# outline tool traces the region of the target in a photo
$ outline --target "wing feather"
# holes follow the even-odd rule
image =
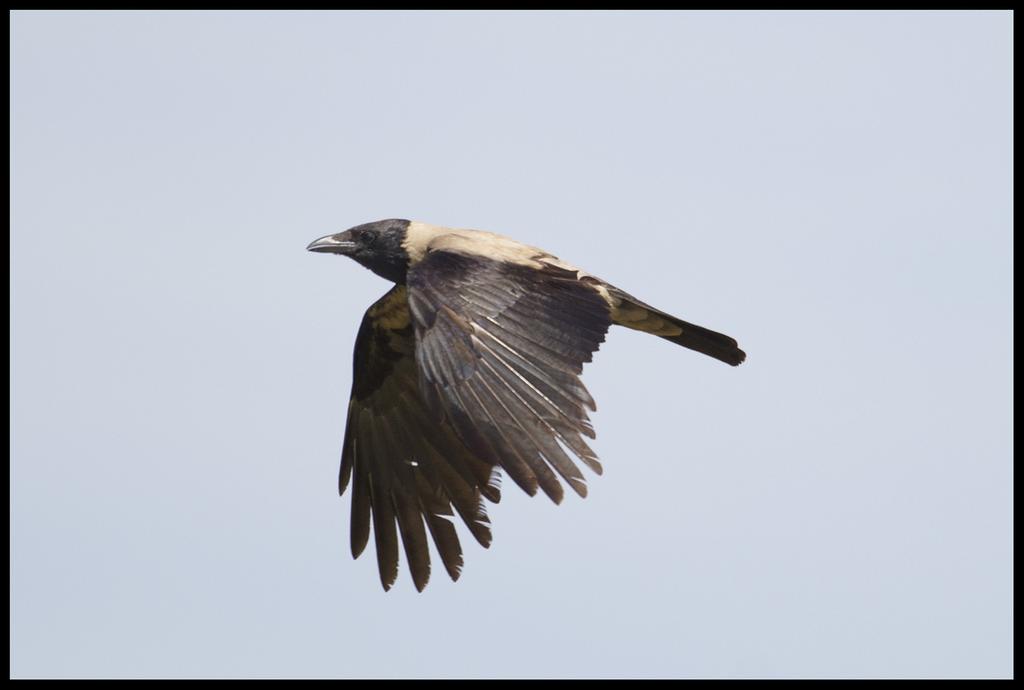
[[[339,475],[339,493],[352,486],[351,546],[354,557],[365,549],[372,524],[381,584],[388,590],[397,578],[401,543],[415,587],[421,591],[430,578],[430,540],[450,577],[457,580],[463,566],[462,548],[452,519],[457,513],[479,544],[489,546],[492,537],[483,499],[499,501],[498,466],[531,496],[541,489],[557,504],[564,497],[563,480],[582,497],[588,492],[577,459],[599,474],[602,468],[583,437],[595,437],[586,411],[595,409],[594,401],[579,379],[583,364],[590,361],[612,323],[608,305],[593,287],[576,279],[576,274],[555,266],[526,267],[450,251],[433,251],[408,272],[408,286],[397,286],[367,310],[357,338],[352,392]]]
[[[339,476],[339,494],[352,486],[351,549],[356,558],[366,549],[372,527],[381,582],[386,591],[397,580],[400,540],[415,587],[422,591],[431,575],[428,534],[450,577],[457,580],[463,564],[462,548],[451,516],[458,513],[475,539],[486,548],[492,538],[483,498],[496,502],[501,498],[494,463],[473,453],[445,419],[426,405],[414,356],[414,333],[409,317],[405,288],[398,285],[367,310],[356,341],[352,395],[349,405]],[[439,371],[457,372],[458,361],[450,358]]]
[[[492,260],[482,255],[434,249],[408,272],[409,309],[416,333],[416,358],[421,379],[421,389],[432,407],[440,407],[458,435],[476,455],[493,459],[531,496],[539,487],[557,504],[564,495],[559,476],[583,497],[587,493],[583,475],[565,448],[598,474],[602,468],[582,437],[595,437],[585,408],[594,409],[594,401],[579,379],[583,364],[590,361],[612,323],[608,304],[591,285],[578,281],[574,272],[542,264],[540,268]]]
[[[389,589],[397,578],[398,568],[398,538],[396,530],[394,504],[390,484],[389,459],[385,454],[384,441],[381,432],[374,420],[370,419],[370,436],[372,440],[371,461],[374,467],[382,469],[378,472],[370,471],[369,476],[374,535],[380,578],[385,590]]]

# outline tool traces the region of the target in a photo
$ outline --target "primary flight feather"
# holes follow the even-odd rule
[[[492,539],[483,499],[499,502],[498,469],[503,469],[530,496],[541,490],[557,503],[563,498],[563,481],[580,496],[586,496],[586,483],[574,457],[599,475],[602,467],[584,439],[596,437],[586,412],[597,408],[578,376],[614,324],[650,333],[735,366],[746,358],[734,339],[668,315],[544,251],[492,233],[393,219],[364,224],[313,241],[307,250],[348,256],[396,285],[366,311],[356,340],[352,389],[342,450],[339,493],[352,484],[351,549],[357,558],[368,543],[372,523],[381,583],[387,591],[397,578],[400,540],[415,586],[422,591],[430,576],[428,532],[450,577],[457,580],[463,564],[461,547],[452,520],[456,512],[479,543],[486,548]]]

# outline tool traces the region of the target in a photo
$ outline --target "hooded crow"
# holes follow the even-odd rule
[[[421,592],[431,575],[427,532],[452,580],[457,580],[463,565],[462,550],[451,518],[457,513],[483,547],[490,545],[491,533],[483,499],[499,502],[499,468],[531,496],[540,489],[557,504],[563,499],[563,481],[580,496],[587,496],[586,482],[573,457],[600,475],[603,468],[583,437],[596,438],[586,410],[597,408],[579,376],[613,324],[649,333],[735,366],[746,358],[734,339],[671,316],[542,250],[493,233],[437,226],[392,218],[365,224],[312,241],[307,250],[348,256],[396,285],[366,311],[355,342],[353,382],[341,457],[339,494],[352,484],[351,550],[357,558],[367,545],[372,521],[381,584],[389,590],[398,576],[399,533],[414,584]]]

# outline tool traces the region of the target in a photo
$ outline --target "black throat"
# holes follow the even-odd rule
[[[374,255],[366,258],[358,257],[357,261],[378,275],[392,282],[402,285],[406,284],[406,278],[408,267],[408,261],[404,256],[384,255]]]
[[[383,278],[398,284],[405,284],[409,260],[405,249],[402,245],[405,239],[409,221],[398,219],[390,219],[360,226],[372,230],[365,236],[367,243],[351,256],[361,264]]]

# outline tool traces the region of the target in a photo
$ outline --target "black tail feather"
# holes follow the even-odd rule
[[[739,348],[736,340],[728,336],[682,320],[661,311],[635,298],[616,287],[605,284],[610,304],[613,308],[614,323],[631,328],[656,335],[672,342],[722,361],[736,367],[746,359],[746,353]],[[680,329],[680,334],[671,332]]]
[[[736,340],[723,334],[665,315],[673,324],[679,326],[682,330],[681,334],[673,336],[662,336],[667,340],[693,350],[707,355],[733,366],[737,366],[745,360],[747,354],[739,348]]]

